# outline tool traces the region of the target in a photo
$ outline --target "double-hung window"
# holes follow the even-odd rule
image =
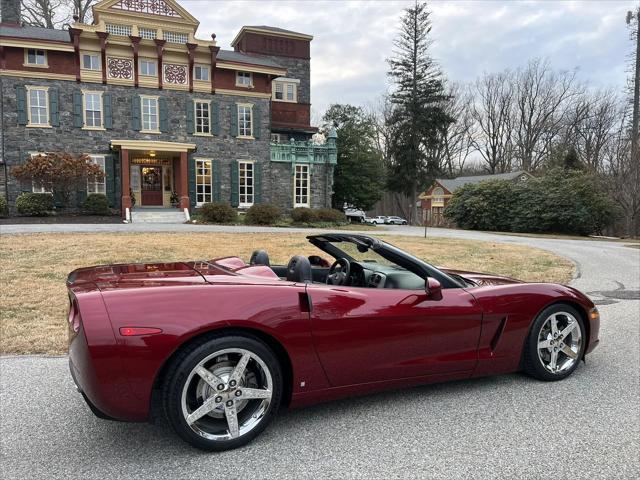
[[[35,87],[27,86],[27,91],[29,119],[28,125],[33,126],[49,126],[48,95],[48,91],[46,87]]]
[[[149,76],[153,77],[157,76],[157,64],[155,60],[143,59],[139,59],[139,74],[143,76]]]
[[[47,54],[45,50],[39,49],[26,49],[25,56],[25,64],[28,66],[47,67]]]
[[[248,207],[254,204],[254,162],[239,161],[238,169],[239,171],[239,207]]]
[[[212,172],[212,161],[208,159],[196,159],[196,204],[199,206],[204,203],[213,202],[212,189],[212,181],[213,177]]]
[[[209,81],[210,77],[210,73],[209,66],[205,65],[195,65],[194,68],[194,79],[198,81]]]
[[[294,207],[308,207],[310,204],[310,192],[309,169],[309,165],[295,165],[294,192]]]
[[[294,79],[284,79],[279,80],[277,79],[273,81],[272,86],[273,92],[272,99],[278,101],[294,103],[297,102],[297,88],[299,81]]]
[[[84,92],[84,126],[87,128],[103,128],[103,123],[102,92]]]
[[[252,105],[244,104],[238,104],[238,137],[252,137],[253,132],[252,117]]]
[[[237,71],[236,74],[236,86],[249,87],[253,85],[252,78],[252,73],[248,72],[241,71]]]
[[[141,96],[142,131],[155,132],[159,131],[158,99],[157,97],[156,97]]]
[[[84,70],[101,71],[101,62],[100,55],[96,53],[97,54],[91,53],[86,53],[82,55],[82,67]]]
[[[195,134],[211,134],[210,119],[210,103],[207,101],[195,100],[194,112],[195,116]]]
[[[43,184],[32,181],[32,193],[53,193],[52,184]],[[45,152],[29,152],[30,157],[34,158],[40,156],[45,156],[48,154]]]
[[[96,178],[87,180],[87,193],[90,194],[94,193],[99,194],[106,194],[106,180],[104,176],[101,180]],[[90,155],[91,162],[97,165],[102,169],[103,173],[105,172],[105,157],[101,155]]]

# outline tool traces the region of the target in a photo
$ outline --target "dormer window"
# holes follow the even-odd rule
[[[253,85],[252,78],[252,73],[248,72],[241,71],[237,71],[236,74],[236,86],[246,87],[250,87]]]
[[[30,66],[47,67],[47,55],[45,50],[37,49],[26,49],[25,54],[25,65]]]
[[[209,66],[205,65],[195,65],[194,68],[194,79],[200,81],[209,81],[210,77],[210,75]]]
[[[128,25],[106,24],[106,31],[110,34],[116,36],[130,36],[132,31],[132,27]]]

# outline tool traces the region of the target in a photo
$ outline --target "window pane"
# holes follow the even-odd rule
[[[196,133],[210,133],[209,110],[209,102],[195,102],[195,113]]]
[[[252,136],[251,111],[251,106],[244,106],[240,105],[238,108],[238,127],[240,136]]]
[[[101,95],[97,93],[85,93],[85,126],[90,127],[102,127],[102,114],[101,116],[102,104],[101,106],[102,100]]]
[[[207,202],[212,202],[212,175],[211,160],[196,159],[196,202],[200,205]]]
[[[248,206],[254,203],[253,188],[253,172],[254,164],[249,162],[239,162],[239,203],[243,206]]]
[[[104,177],[100,180],[95,179],[87,181],[87,193],[89,194],[93,193],[104,194],[106,193],[106,179]],[[96,164],[101,167],[102,171],[105,172],[105,160],[104,156],[94,156],[90,156],[91,162]]]
[[[46,100],[47,98],[46,91],[41,89],[30,89],[29,93],[30,119],[30,123],[38,125],[48,124],[48,120]]]
[[[287,100],[292,101],[294,100],[294,85],[290,84],[287,84]]]
[[[153,98],[142,97],[142,122],[143,130],[151,130],[155,131],[158,129],[157,106],[157,99]]]

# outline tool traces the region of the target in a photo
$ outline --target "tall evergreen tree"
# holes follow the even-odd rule
[[[362,108],[349,105],[333,104],[322,117],[328,128],[335,128],[338,136],[337,140],[338,158],[334,173],[334,178],[332,204],[334,208],[342,210],[345,203],[358,209],[369,210],[381,198],[384,184],[382,157],[376,146],[373,119],[366,115]]]
[[[441,167],[438,157],[428,153],[436,151],[444,129],[453,121],[443,107],[448,98],[445,92],[443,76],[436,63],[430,54],[431,30],[430,14],[426,3],[416,3],[414,7],[406,9],[401,24],[399,35],[394,41],[394,57],[388,60],[390,68],[389,75],[397,86],[391,95],[393,110],[388,122],[394,133],[389,148],[391,155],[391,161],[387,168],[387,186],[390,190],[408,195],[412,203],[410,220],[414,220],[416,211],[415,205],[420,188],[430,183],[440,173]]]

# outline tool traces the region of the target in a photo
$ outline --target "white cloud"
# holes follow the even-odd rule
[[[484,71],[496,71],[520,66],[533,57],[548,57],[557,69],[578,69],[580,79],[595,85],[622,89],[625,84],[626,58],[631,48],[625,23],[625,13],[635,5],[635,0],[583,1],[556,2],[538,1],[463,0],[430,2],[432,13],[433,53],[450,81],[469,82]],[[198,37],[207,38],[215,31],[220,47],[227,48],[242,25],[270,25],[315,35],[312,44],[312,100],[315,119],[329,104],[338,102],[366,105],[388,89],[387,66],[386,60],[393,52],[393,38],[397,33],[403,9],[413,1],[221,1],[191,0],[180,3],[201,21]]]

